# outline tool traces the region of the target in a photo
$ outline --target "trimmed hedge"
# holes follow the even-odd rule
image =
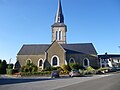
[[[51,75],[51,71],[43,71],[39,72],[21,72],[21,76],[40,76]]]

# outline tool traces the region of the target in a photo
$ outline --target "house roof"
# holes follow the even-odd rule
[[[97,54],[97,53],[92,43],[83,43],[81,44],[61,44],[61,45],[66,52],[66,53],[71,54],[75,53],[90,54]],[[37,55],[44,54],[47,49],[48,49],[51,44],[34,44],[30,45],[23,45],[19,52],[18,51],[18,55]]]
[[[108,55],[105,54],[103,55],[98,55],[98,58],[104,59],[113,58],[120,58],[120,54],[106,54]]]

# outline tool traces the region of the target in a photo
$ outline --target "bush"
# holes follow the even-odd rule
[[[62,68],[64,72],[62,72],[68,74],[70,70],[70,69],[69,65],[62,65],[62,67],[60,68]]]
[[[72,70],[77,69],[77,70],[80,69],[80,65],[76,63],[70,63],[69,65]]]
[[[43,70],[46,71],[50,71],[57,70],[61,67],[47,67]]]
[[[93,69],[90,65],[89,68],[88,66],[84,72],[86,74],[95,74],[96,73],[95,69]]]
[[[44,71],[52,71],[51,68],[52,67],[45,67]]]
[[[22,66],[21,68],[21,72],[37,72],[38,68],[37,66],[36,66],[32,63],[28,64],[25,65],[27,66]]]
[[[51,71],[43,71],[39,72],[22,72],[21,75],[24,76],[37,76],[35,75],[40,76],[38,75],[42,76],[47,75],[51,75]]]
[[[104,73],[109,71],[111,69],[107,68],[100,68],[97,70],[97,74],[104,74]]]
[[[7,67],[9,69],[13,69],[13,64],[8,64]]]
[[[13,73],[13,69],[6,69],[8,75],[12,75]]]

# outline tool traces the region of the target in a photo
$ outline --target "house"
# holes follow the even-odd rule
[[[40,69],[44,69],[46,67],[59,67],[63,65],[64,64],[66,65],[70,63],[77,63],[84,67],[86,67],[91,66],[95,68],[99,67],[99,65],[98,56],[96,51],[92,43],[80,43],[68,44],[66,39],[67,25],[65,25],[64,21],[64,17],[62,11],[62,7],[61,2],[62,1],[58,0],[58,8],[57,13],[55,17],[55,21],[53,25],[51,26],[52,28],[52,43],[50,44],[39,44],[23,45],[19,52],[18,51],[17,58],[17,66],[15,67],[19,68],[23,66],[28,62],[31,62],[38,66]]]
[[[120,67],[120,55],[118,54],[109,54],[105,53],[104,55],[98,55],[98,57],[100,61],[100,66],[103,67]]]

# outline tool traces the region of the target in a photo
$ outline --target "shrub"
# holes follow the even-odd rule
[[[12,75],[13,73],[13,69],[6,69],[8,75]]]
[[[109,71],[111,69],[107,68],[100,68],[97,70],[97,74],[104,74],[104,73]]]
[[[13,64],[8,64],[7,67],[9,69],[13,69]]]
[[[51,75],[51,71],[43,71],[39,72],[22,72],[21,75],[24,76],[32,76],[41,75],[39,76],[47,75]]]
[[[84,72],[86,74],[95,74],[96,73],[95,69],[93,69],[90,65],[89,68],[88,66]]]
[[[62,65],[62,67],[61,67],[63,71],[67,74],[69,73],[70,69],[71,68],[67,65]]]
[[[51,67],[45,67],[44,71],[51,71]]]
[[[42,71],[50,71],[57,70],[61,67],[47,67]]]
[[[21,68],[21,72],[36,72],[38,69],[39,68],[32,63],[28,63],[30,64],[26,64],[26,66],[22,66]]]
[[[76,63],[70,63],[69,65],[72,70],[77,69],[77,70],[80,69],[80,65]]]

